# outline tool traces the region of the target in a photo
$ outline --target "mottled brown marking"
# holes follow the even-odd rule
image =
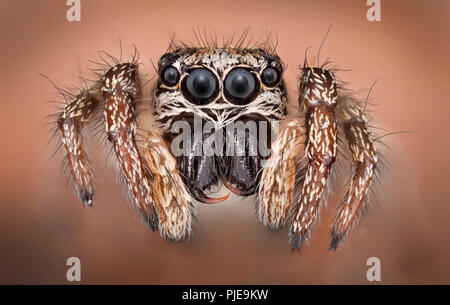
[[[72,180],[78,195],[82,203],[87,203],[92,206],[92,199],[94,191],[93,172],[87,154],[82,135],[82,126],[89,121],[98,103],[97,100],[90,96],[86,91],[76,96],[66,104],[57,121],[57,125],[60,132]]]
[[[313,225],[314,225],[317,219],[323,193],[326,188],[331,167],[336,157],[337,149],[337,130],[335,118],[335,109],[337,96],[334,76],[328,71],[317,68],[305,69],[302,79],[300,98],[299,102],[306,110],[306,120],[305,125],[307,133],[306,148],[306,155],[308,163],[302,187],[300,193],[299,201],[296,206],[290,230],[290,241],[292,249],[300,249],[307,238]]]

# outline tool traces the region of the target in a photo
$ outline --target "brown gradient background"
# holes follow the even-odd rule
[[[67,8],[64,1],[4,1],[0,3],[1,112],[0,129],[1,138],[0,161],[0,283],[67,283],[65,260],[74,255],[82,260],[82,283],[215,284],[299,284],[366,283],[366,260],[373,255],[382,259],[382,283],[450,283],[450,217],[449,118],[450,105],[448,96],[449,70],[450,5],[448,1],[382,1],[382,22],[366,21],[366,1],[157,1],[82,1],[82,21],[70,23],[65,18]],[[380,105],[372,108],[378,125],[389,131],[413,130],[414,134],[400,134],[384,138],[391,150],[384,150],[392,164],[383,179],[383,187],[366,220],[345,242],[344,248],[335,253],[328,251],[329,227],[341,188],[333,194],[310,244],[300,253],[289,251],[287,229],[271,234],[256,219],[251,202],[238,202],[213,206],[199,206],[199,222],[190,241],[177,244],[164,240],[144,228],[115,182],[115,175],[104,163],[104,149],[95,138],[88,141],[96,170],[97,195],[92,209],[82,207],[59,167],[60,155],[49,161],[55,146],[48,146],[49,130],[42,127],[43,117],[54,110],[43,101],[56,99],[51,84],[37,73],[43,72],[61,86],[76,84],[79,66],[86,72],[91,66],[86,59],[97,59],[96,52],[101,49],[118,56],[120,38],[128,55],[135,43],[141,54],[142,74],[153,75],[152,65],[166,49],[172,33],[182,40],[195,41],[192,29],[196,25],[226,37],[251,25],[253,37],[264,36],[267,31],[277,32],[279,40],[278,53],[289,66],[285,75],[291,99],[295,102],[299,66],[303,61],[305,48],[312,46],[311,54],[316,52],[330,23],[333,27],[322,51],[322,58],[331,57],[340,67],[353,70],[339,74],[363,99],[371,82],[381,77],[373,92],[371,101]]]

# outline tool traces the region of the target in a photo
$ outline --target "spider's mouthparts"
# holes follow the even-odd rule
[[[224,181],[222,181],[223,185],[229,190],[235,194],[240,196],[242,194],[242,190],[239,189]]]
[[[222,197],[214,198],[209,197],[205,195],[202,191],[197,191],[193,194],[195,199],[203,203],[209,204],[213,204],[222,202],[228,199],[230,195],[230,193]]]
[[[239,196],[246,196],[250,195],[254,193],[254,189],[248,190],[243,190],[239,189],[224,181],[222,181],[223,185],[229,190],[233,193]]]
[[[230,195],[230,193],[228,193],[228,194],[222,197],[216,198],[214,198],[206,197],[206,203],[209,204],[219,203],[228,199]]]

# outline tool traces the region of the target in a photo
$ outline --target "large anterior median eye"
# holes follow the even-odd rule
[[[182,90],[187,99],[193,103],[197,105],[204,105],[210,103],[215,95],[217,95],[218,89],[218,84],[217,79],[213,73],[209,70],[205,68],[197,68],[189,72],[188,76],[183,79],[182,86]]]
[[[259,83],[254,75],[248,70],[244,68],[236,68],[229,72],[225,80],[225,94],[228,100],[234,104],[240,105],[244,105],[249,103],[255,97],[259,90]]]

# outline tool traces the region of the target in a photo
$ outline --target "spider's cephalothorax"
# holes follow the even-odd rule
[[[170,143],[177,134],[173,132],[173,125],[180,121],[189,122],[190,130],[194,130],[195,119],[200,120],[202,129],[207,122],[211,123],[216,131],[223,132],[224,153],[207,156],[204,152],[195,155],[193,150],[204,142],[209,133],[191,140],[191,151],[176,157],[178,168],[188,189],[194,198],[205,203],[216,202],[225,198],[208,198],[204,192],[219,188],[221,182],[237,195],[250,195],[256,192],[265,156],[258,153],[253,156],[249,156],[248,135],[241,142],[237,138],[237,132],[230,137],[226,137],[226,129],[240,122],[245,126],[253,123],[257,126],[266,121],[266,134],[270,132],[272,125],[286,116],[286,92],[282,77],[283,67],[279,57],[262,49],[249,49],[215,48],[203,47],[205,48],[180,48],[162,56],[159,62],[159,77],[155,88],[154,111],[155,117],[161,128],[165,132],[164,137]],[[234,141],[233,152],[226,151],[227,141]],[[256,138],[262,140],[264,131],[256,128]],[[265,137],[266,145],[270,148],[270,138]],[[239,150],[245,151],[245,155],[237,156]]]
[[[283,66],[278,56],[268,53],[261,49],[197,48],[182,48],[163,56],[159,62],[159,76],[155,93],[155,115],[163,130],[167,130],[176,115],[187,113],[196,114],[208,120],[216,122],[217,126],[224,126],[244,115],[257,113],[264,116],[270,120],[280,120],[286,113],[287,96],[282,78]]]
[[[309,236],[318,216],[338,152],[339,142],[348,143],[342,146],[350,156],[353,168],[351,179],[339,205],[331,232],[330,248],[335,249],[358,220],[367,200],[378,161],[373,138],[368,129],[364,106],[343,93],[332,69],[327,69],[325,65],[309,66],[306,61],[301,70],[298,109],[287,115],[287,95],[282,75],[284,67],[278,56],[272,50],[234,47],[176,47],[161,57],[158,64],[158,76],[153,95],[153,114],[158,130],[142,131],[137,142],[137,106],[142,102],[137,60],[126,62],[114,59],[114,63],[99,73],[100,83],[73,95],[61,90],[66,102],[57,118],[57,130],[60,134],[74,185],[82,202],[91,205],[94,189],[92,172],[81,135],[81,128],[92,118],[101,97],[105,102],[103,114],[106,133],[115,153],[119,167],[134,203],[150,228],[173,240],[180,240],[189,235],[195,212],[195,202],[212,203],[227,200],[227,196],[213,199],[209,196],[223,184],[230,191],[241,196],[255,195],[256,210],[260,221],[274,231],[289,222],[290,241],[292,249],[300,249]],[[190,130],[186,135],[184,126]]]

